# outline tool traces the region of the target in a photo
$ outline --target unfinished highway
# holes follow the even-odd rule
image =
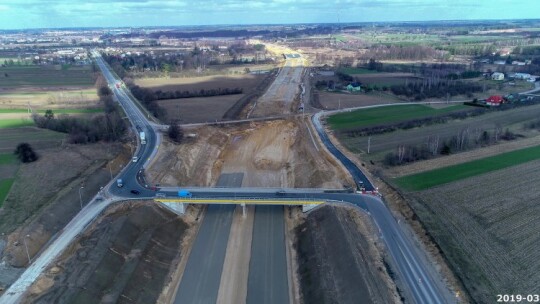
[[[396,266],[397,276],[404,281],[414,302],[419,303],[449,303],[452,299],[438,274],[426,260],[410,236],[403,232],[384,203],[378,197],[340,193],[325,193],[321,190],[285,189],[285,194],[279,194],[273,189],[219,188],[192,188],[194,198],[220,198],[234,200],[235,196],[250,199],[270,198],[275,199],[316,199],[349,202],[368,212],[376,225]],[[260,252],[265,246],[272,246],[281,253],[280,244],[284,243],[279,235],[280,218],[274,218],[272,212],[283,216],[283,212],[265,210],[259,218],[260,227],[254,224],[253,237],[262,238],[270,236],[276,238],[266,243],[253,240],[257,247],[251,251],[260,254],[261,260],[255,260],[256,266],[250,264],[247,298],[249,303],[288,303],[286,295],[273,294],[263,291],[260,295],[250,294],[250,287],[255,293],[258,289],[273,288],[278,291],[285,281],[280,273],[286,263],[285,259],[270,253]],[[224,254],[220,249],[226,246],[227,240],[219,239],[228,233],[229,221],[227,213],[228,206],[214,206],[215,210],[207,214],[204,221],[210,223],[204,234],[201,227],[200,235],[208,235],[207,243],[214,244],[214,248],[201,245],[199,259],[205,263],[195,263],[193,272],[206,272],[201,282],[207,281],[214,285],[201,285],[192,288],[180,286],[178,295],[183,296],[182,288],[186,288],[194,295],[188,300],[181,303],[211,303],[218,293],[216,277],[222,274]],[[141,124],[149,130],[146,148],[139,148],[143,161],[128,164],[119,176],[142,192],[138,196],[118,190],[112,186],[109,191],[116,198],[105,203],[90,202],[80,213],[87,214],[90,209],[101,209],[113,201],[136,198],[154,198],[155,191],[137,183],[137,174],[151,158],[159,141],[159,134],[154,132],[151,124],[135,105],[128,94],[120,90],[113,90],[133,125]],[[39,275],[89,223],[90,219],[77,216],[56,238],[48,249],[43,252],[23,274],[20,279],[9,288],[0,299],[0,303],[17,303],[22,299],[27,288]],[[365,178],[360,169],[344,156],[326,137],[317,115],[314,119],[317,130],[325,145],[334,156],[343,163],[355,179],[365,180],[366,189],[374,186]],[[99,64],[108,81],[114,83],[118,82],[105,64]],[[258,277],[252,281],[250,276],[268,271],[273,267],[278,269],[260,281]],[[208,265],[210,254],[215,254],[215,264]],[[202,296],[197,297],[197,288],[211,297]],[[168,195],[175,193],[179,188],[170,188]],[[216,213],[216,219],[212,220],[212,213]],[[220,234],[222,229],[228,232]],[[189,275],[187,267],[185,275]],[[282,209],[284,207],[270,207]]]

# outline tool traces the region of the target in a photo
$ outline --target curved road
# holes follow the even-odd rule
[[[422,254],[408,235],[404,234],[386,206],[378,197],[344,193],[326,193],[321,189],[285,189],[285,195],[278,195],[275,189],[223,188],[192,188],[193,198],[256,198],[301,199],[309,198],[352,203],[369,213],[377,226],[390,254],[396,266],[396,271],[407,287],[415,303],[442,303],[451,302],[452,296],[442,284],[439,276],[420,254]],[[98,64],[107,80],[113,87],[113,92],[124,109],[135,130],[139,128],[147,134],[146,145],[140,145],[136,152],[139,159],[137,163],[130,162],[117,177],[123,179],[125,187],[119,188],[112,182],[108,190],[115,198],[104,201],[93,200],[68,224],[51,244],[4,294],[0,299],[0,303],[18,303],[26,290],[75,237],[107,206],[114,201],[137,198],[154,199],[155,192],[138,183],[138,174],[156,153],[160,140],[160,135],[154,131],[152,125],[140,111],[123,87],[116,88],[117,80],[101,57],[94,52]],[[356,180],[362,180],[367,190],[372,190],[373,186],[363,173],[330,142],[319,120],[320,114],[316,114],[313,118],[317,131],[328,150],[340,160]],[[175,196],[179,188],[161,189],[169,196]],[[130,190],[140,190],[140,195],[131,194]]]

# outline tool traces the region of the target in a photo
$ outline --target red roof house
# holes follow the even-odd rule
[[[499,106],[504,101],[502,96],[498,95],[493,95],[486,99],[486,104],[490,106]]]

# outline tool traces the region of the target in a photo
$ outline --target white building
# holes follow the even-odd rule
[[[491,79],[494,80],[504,80],[504,73],[496,72],[495,72],[491,75]]]
[[[514,78],[518,79],[522,79],[523,80],[527,79],[531,77],[531,75],[527,73],[515,73],[514,76]]]

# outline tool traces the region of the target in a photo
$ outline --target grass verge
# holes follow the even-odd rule
[[[34,122],[30,119],[23,119],[17,118],[15,119],[4,119],[0,120],[0,129],[5,128],[13,128],[29,126],[33,126]]]
[[[104,112],[104,110],[100,108],[92,108],[88,109],[52,109],[53,113],[58,114],[76,114],[95,113],[99,113]],[[0,114],[11,114],[24,113],[28,113],[28,109],[0,109]],[[47,110],[38,110],[37,112],[40,114],[44,114]]]
[[[468,108],[463,105],[455,105],[439,109],[437,109],[424,105],[412,104],[414,105],[402,105],[378,107],[377,108],[361,109],[355,111],[337,114],[333,115],[328,118],[328,122],[334,130],[354,128],[387,123],[391,123],[413,119],[427,117],[464,109]]]
[[[395,184],[404,190],[413,191],[423,190],[462,179],[510,167],[534,160],[540,159],[540,146],[535,146],[481,159],[460,164],[401,177],[394,180]]]
[[[9,179],[4,179],[0,180],[0,207],[2,207],[4,201],[8,194],[11,187],[12,186],[15,179],[13,178],[7,178]]]
[[[17,159],[14,154],[10,153],[6,153],[4,154],[0,154],[0,165],[12,164],[16,163],[16,159]]]

